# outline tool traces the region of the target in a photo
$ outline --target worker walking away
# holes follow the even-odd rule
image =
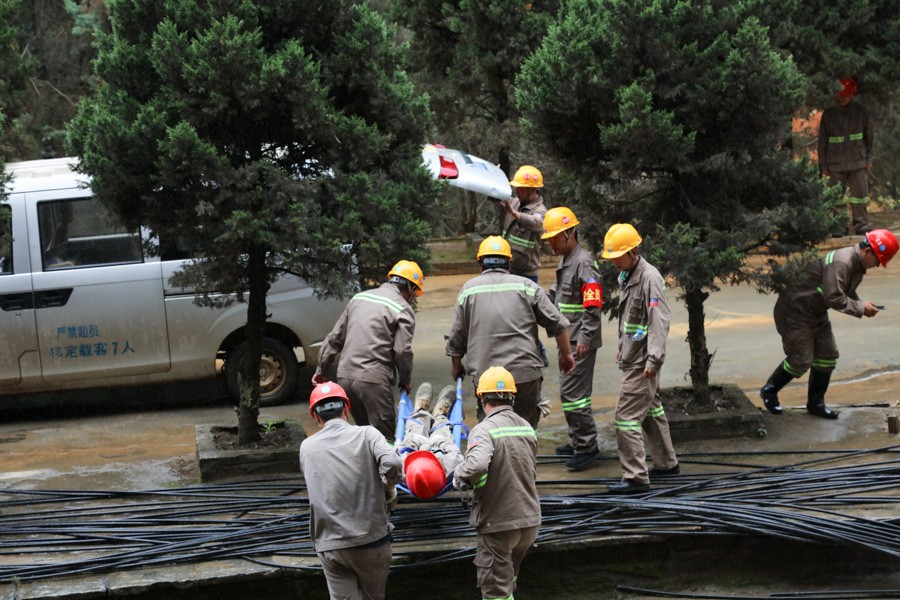
[[[616,359],[622,372],[622,381],[615,416],[616,439],[623,476],[622,481],[608,485],[610,493],[639,493],[648,491],[651,478],[679,474],[680,468],[671,439],[668,421],[660,399],[660,371],[665,359],[666,343],[670,321],[670,313],[665,292],[665,282],[659,271],[635,250],[643,240],[632,225],[619,223],[611,226],[605,235],[603,257],[611,260],[619,271],[619,299],[618,348]],[[652,456],[654,468],[647,470],[644,433]]]
[[[456,396],[456,387],[452,385],[446,386],[440,391],[437,402],[432,410],[433,390],[431,383],[425,382],[418,387],[415,398],[414,411],[405,421],[403,439],[395,448],[403,460],[405,485],[412,494],[421,499],[430,499],[441,493],[456,466],[462,461],[462,454],[454,442],[452,427],[449,421],[449,415]]]
[[[540,357],[537,344],[538,327],[543,327],[551,337],[555,337],[559,348],[559,366],[561,374],[566,375],[575,367],[567,330],[569,322],[559,311],[543,290],[533,281],[509,273],[511,254],[510,245],[502,237],[490,236],[481,243],[477,255],[482,273],[464,284],[457,298],[453,322],[447,339],[446,354],[451,357],[451,376],[454,380],[464,373],[462,358],[467,356],[465,369],[475,382],[487,368],[496,364],[503,364],[516,379],[518,390],[515,412],[524,418],[532,427],[536,427],[541,415],[540,409],[543,361]]]
[[[524,165],[517,170],[510,184],[515,190],[516,196],[507,201],[502,201],[500,205],[505,214],[502,227],[503,237],[509,242],[511,249],[510,273],[525,277],[536,283],[541,263],[541,237],[544,217],[547,211],[544,201],[538,190],[543,187],[543,177],[538,169],[529,165]]]
[[[517,386],[513,376],[504,368],[492,365],[479,378],[476,394],[486,415],[485,419],[472,429],[464,460],[455,470],[454,485],[460,487],[463,481],[475,490],[470,522],[477,534],[475,565],[477,569],[477,584],[484,599],[513,599],[521,562],[538,534],[541,521],[540,501],[536,484],[537,439],[534,429],[512,410],[517,398]]]
[[[351,414],[357,425],[373,425],[389,440],[393,439],[396,422],[396,411],[392,387],[396,381],[400,388],[410,394],[413,363],[412,343],[415,327],[414,301],[423,293],[424,278],[421,269],[414,261],[400,260],[388,274],[388,280],[379,287],[355,294],[321,346],[318,366],[312,380],[314,384],[327,382],[326,373],[339,352],[340,360],[337,370],[337,381],[347,392],[351,401]]]
[[[853,78],[847,77],[840,80],[842,88],[836,95],[836,105],[824,110],[820,119],[817,143],[817,151],[820,169],[831,185],[840,185],[842,190],[849,190],[852,227],[855,233],[862,234],[870,229],[867,210],[868,196],[868,175],[872,168],[874,141],[874,126],[867,108],[853,99],[857,93],[857,84]]]
[[[309,526],[316,553],[322,564],[331,600],[358,598],[369,600],[383,600],[391,559],[391,525],[387,502],[396,497],[396,485],[401,479],[401,462],[395,451],[377,430],[369,426],[353,426],[346,420],[352,404],[341,386],[330,382],[315,386],[310,397],[310,414],[321,429],[302,442],[299,451],[300,465],[307,487],[309,502]]]
[[[812,263],[797,281],[779,294],[774,309],[774,318],[786,357],[778,366],[759,392],[767,411],[778,416],[783,413],[777,393],[789,382],[809,370],[807,411],[810,415],[836,420],[838,412],[826,408],[825,397],[839,355],[827,310],[832,309],[858,318],[876,316],[880,307],[869,301],[861,301],[856,292],[868,268],[886,266],[898,250],[898,242],[893,233],[885,229],[875,229],[866,233],[859,244],[832,251]]]
[[[556,272],[556,281],[547,294],[570,323],[568,330],[571,349],[575,358],[575,368],[569,376],[560,378],[560,398],[568,429],[569,442],[555,449],[558,455],[570,456],[565,465],[572,471],[582,470],[595,463],[600,454],[597,442],[597,430],[592,411],[592,384],[597,350],[601,345],[601,314],[603,293],[599,271],[593,256],[579,244],[577,227],[579,220],[567,206],[549,209],[545,217],[543,239],[548,240],[554,254],[561,256]]]

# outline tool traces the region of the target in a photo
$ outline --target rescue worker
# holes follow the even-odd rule
[[[332,330],[322,343],[319,355],[319,364],[311,380],[315,385],[328,381],[326,374],[339,352],[341,357],[337,370],[337,381],[347,392],[351,402],[351,414],[357,425],[373,425],[389,440],[393,439],[396,422],[396,413],[392,385],[397,381],[400,388],[410,393],[413,362],[412,342],[415,328],[414,298],[423,295],[424,277],[419,266],[413,261],[401,260],[388,272],[387,281],[377,288],[361,292],[353,296]]]
[[[544,217],[547,211],[538,189],[543,188],[543,177],[538,169],[529,165],[524,165],[517,170],[510,184],[515,190],[516,196],[507,201],[501,201],[500,205],[505,214],[502,226],[502,235],[510,244],[512,255],[510,263],[510,273],[523,276],[537,283],[538,271],[541,265],[541,236]]]
[[[454,442],[449,416],[456,394],[456,387],[452,385],[446,386],[440,391],[437,403],[432,410],[430,406],[433,397],[431,384],[426,382],[419,386],[416,395],[413,413],[406,419],[403,439],[395,448],[404,461],[404,476],[407,488],[418,498],[429,499],[438,495],[446,485],[447,478],[463,459],[459,449]]]
[[[300,466],[308,489],[310,535],[322,565],[331,600],[358,598],[370,600],[383,600],[391,559],[391,533],[393,526],[389,520],[388,501],[396,497],[396,485],[401,479],[401,460],[377,429],[369,426],[353,426],[346,419],[352,404],[341,386],[330,382],[317,385],[310,395],[310,414],[321,429],[302,442],[299,451]]]
[[[828,314],[830,308],[858,318],[875,316],[880,308],[869,301],[860,300],[856,291],[868,269],[880,266],[886,267],[898,250],[898,242],[893,233],[885,229],[875,229],[866,233],[859,244],[832,251],[814,262],[795,283],[779,294],[774,310],[774,318],[786,357],[774,371],[759,393],[767,410],[776,416],[783,413],[777,394],[788,382],[810,370],[807,399],[807,413],[829,419],[836,419],[839,413],[826,408],[825,397],[839,355]]]
[[[464,460],[455,470],[454,485],[461,488],[463,481],[474,489],[474,499],[469,522],[476,530],[476,552],[477,584],[484,599],[513,599],[521,562],[538,534],[541,521],[541,508],[536,483],[537,436],[532,427],[514,412],[512,406],[517,399],[517,386],[513,376],[504,367],[492,366],[484,371],[478,381],[476,394],[487,417],[471,430]]]
[[[867,179],[873,163],[874,127],[868,109],[854,99],[857,93],[857,84],[853,78],[847,77],[840,80],[842,88],[836,95],[836,105],[825,109],[821,116],[818,133],[817,148],[820,169],[831,185],[839,185],[845,190],[849,188],[852,228],[855,233],[865,233],[869,228],[867,207],[868,197]]]
[[[568,330],[570,343],[575,360],[575,368],[569,376],[560,378],[560,399],[568,427],[569,442],[555,450],[557,454],[570,456],[565,465],[571,470],[582,470],[593,464],[600,455],[597,442],[597,430],[593,415],[591,402],[593,375],[597,350],[601,345],[601,315],[603,291],[597,264],[592,255],[579,244],[577,226],[579,222],[573,211],[566,207],[557,207],[549,210],[544,219],[544,232],[541,238],[548,240],[553,253],[561,257],[556,273],[556,280],[547,294],[570,323]]]
[[[537,284],[538,274],[541,264],[541,236],[544,217],[547,211],[544,201],[538,190],[543,187],[543,176],[536,167],[525,165],[518,169],[510,184],[515,190],[516,196],[505,202],[499,203],[505,214],[502,226],[502,235],[510,244],[512,255],[510,263],[510,274],[526,277]],[[545,346],[538,340],[538,348],[544,368],[550,366]]]
[[[622,481],[608,485],[609,491],[615,493],[639,493],[648,491],[651,478],[679,474],[680,468],[671,439],[668,421],[660,399],[660,371],[665,359],[666,343],[670,321],[670,312],[667,302],[664,279],[656,268],[635,250],[643,240],[632,225],[619,223],[611,226],[605,235],[603,257],[611,260],[619,271],[619,302],[618,347],[616,358],[623,375],[615,416],[615,424],[619,458],[623,471]],[[654,465],[648,472],[643,433],[646,437]]]
[[[466,369],[475,382],[489,366],[503,363],[516,379],[518,391],[515,409],[532,427],[536,427],[541,415],[542,360],[539,354],[537,343],[539,326],[545,328],[549,336],[556,338],[559,349],[559,366],[561,375],[567,375],[575,367],[567,329],[569,322],[559,311],[541,288],[530,280],[509,273],[511,254],[510,246],[505,239],[491,235],[481,243],[477,255],[482,273],[466,282],[458,295],[453,323],[447,339],[446,354],[451,357],[451,376],[453,380],[463,374],[462,356],[467,356]]]

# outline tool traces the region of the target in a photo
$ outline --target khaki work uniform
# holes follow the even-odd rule
[[[520,276],[509,274],[505,269],[490,269],[464,283],[457,299],[454,318],[447,341],[446,352],[448,356],[461,358],[466,355],[466,371],[476,381],[484,371],[493,366],[502,366],[513,376],[518,390],[514,411],[536,428],[540,416],[541,370],[543,363],[538,350],[538,327],[543,327],[551,338],[559,335],[569,326],[569,322],[554,305],[547,295],[537,284]]]
[[[542,197],[538,196],[536,201],[523,206],[517,196],[509,200],[512,210],[520,212],[520,219],[516,220],[511,214],[504,214],[503,237],[509,242],[512,253],[512,260],[510,266],[510,273],[536,279],[541,265],[541,236],[543,232],[543,221],[547,210]]]
[[[821,117],[818,134],[817,149],[820,165],[828,171],[831,185],[841,184],[845,189],[849,188],[852,225],[856,233],[863,233],[868,226],[867,204],[868,200],[867,179],[868,173],[867,166],[872,164],[874,142],[873,123],[867,108],[855,101],[851,101],[847,106],[833,106],[825,109]]]
[[[463,463],[456,468],[454,478],[469,482],[474,490],[474,500],[469,522],[477,531],[476,565],[478,586],[484,599],[512,598],[521,562],[537,535],[541,521],[540,500],[536,484],[537,437],[532,427],[514,412],[511,407],[503,406],[498,408],[472,429]]]
[[[799,377],[812,367],[822,371],[833,371],[839,355],[828,314],[828,308],[859,318],[864,315],[864,302],[857,296],[856,291],[867,270],[862,266],[861,251],[857,245],[832,251],[815,262],[798,282],[780,294],[776,302],[773,314],[777,330],[782,339],[782,343],[786,358],[783,365],[785,371],[795,377]]]
[[[388,439],[393,439],[396,423],[396,412],[392,387],[394,383],[410,384],[413,364],[412,342],[415,328],[415,313],[396,285],[384,282],[380,287],[358,293],[351,300],[332,330],[323,342],[320,352],[317,373],[323,373],[329,369],[336,356],[340,352],[340,360],[337,371],[337,383],[343,387],[349,397],[351,414],[357,425],[373,425]]]
[[[643,484],[649,483],[643,432],[647,435],[648,446],[656,469],[673,469],[678,463],[671,439],[668,422],[659,395],[660,371],[664,361],[670,320],[670,311],[667,303],[664,280],[658,270],[641,257],[631,272],[620,274],[618,350],[619,367],[624,372],[615,417],[618,451],[624,479]],[[648,378],[644,377],[644,369],[654,370],[655,376]]]
[[[562,258],[556,271],[556,282],[550,289],[548,294],[562,314],[570,320],[569,335],[572,353],[575,358],[575,369],[569,375],[560,378],[560,398],[567,424],[570,443],[576,454],[589,453],[597,450],[597,430],[592,411],[591,400],[593,376],[597,349],[602,346],[601,331],[602,291],[600,274],[593,256],[581,246],[576,246],[570,255]],[[579,342],[590,349],[585,357],[579,359],[575,348]]]
[[[307,485],[309,504],[309,532],[323,567],[331,598],[358,598],[378,600],[385,598],[385,587],[391,560],[390,535],[392,528],[385,499],[387,490],[401,481],[402,462],[394,450],[375,428],[366,426],[354,426],[342,419],[336,418],[325,423],[323,428],[302,442],[299,452],[300,466]]]

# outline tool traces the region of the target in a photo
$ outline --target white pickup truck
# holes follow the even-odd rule
[[[236,303],[222,310],[196,306],[193,293],[170,286],[169,279],[184,261],[147,256],[142,250],[147,231],[129,231],[115,224],[102,209],[83,180],[70,166],[75,159],[53,159],[6,164],[6,170],[14,176],[0,210],[9,213],[13,243],[0,251],[0,395],[214,378],[222,369],[231,394],[237,394],[235,358],[244,350],[243,333],[246,322],[246,303]],[[283,275],[273,285],[267,297],[268,320],[261,367],[261,404],[273,404],[289,400],[294,395],[300,364],[316,365],[319,346],[345,307],[346,301],[318,299],[310,285],[291,275]]]

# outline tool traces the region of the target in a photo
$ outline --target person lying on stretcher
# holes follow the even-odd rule
[[[431,404],[433,397],[432,385],[426,382],[420,385],[415,396],[414,412],[406,419],[403,441],[395,448],[404,460],[404,473],[407,489],[415,496],[422,499],[430,499],[441,493],[445,488],[448,478],[458,464],[462,463],[462,456],[460,450],[453,441],[452,428],[448,417],[456,396],[456,388],[452,385],[445,386],[439,393],[437,402],[431,411]]]

